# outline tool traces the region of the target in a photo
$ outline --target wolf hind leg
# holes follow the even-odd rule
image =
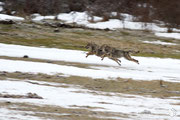
[[[125,60],[126,59],[130,61],[132,61],[138,64],[139,64],[139,61],[133,58],[128,54],[125,54],[124,58],[125,56]]]
[[[116,62],[117,64],[118,62],[118,65],[122,66],[121,65],[120,63],[122,62],[120,60],[116,58],[110,57],[110,59]]]

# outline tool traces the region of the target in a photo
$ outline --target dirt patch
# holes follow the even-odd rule
[[[16,72],[14,73],[0,72],[0,80],[5,80],[3,79],[11,78],[22,79],[22,80],[26,79],[44,81],[50,82],[63,83],[72,85],[79,85],[86,89],[97,91],[112,92],[119,93],[131,94],[140,95],[149,95],[153,97],[165,98],[167,97],[180,96],[180,83],[173,82],[169,82],[157,80],[151,81],[138,81],[130,79],[125,79],[119,78],[115,80],[94,79],[90,78],[73,76],[67,77],[62,76],[64,75],[55,75],[37,74],[33,74]],[[95,92],[94,94],[98,94],[98,92],[97,93]]]
[[[43,99],[43,98],[35,93],[27,93],[27,95],[20,95],[6,94],[1,94],[0,92],[0,98],[10,98],[21,99],[19,98],[25,99],[29,98],[36,99]]]
[[[2,108],[6,108],[10,110],[14,110],[24,112],[25,115],[34,116],[39,117],[45,119],[62,120],[115,120],[112,118],[128,118],[128,114],[118,113],[104,112],[92,111],[86,108],[64,108],[56,106],[40,105],[41,106],[25,103],[17,103],[6,101],[8,102],[0,102],[1,109]]]

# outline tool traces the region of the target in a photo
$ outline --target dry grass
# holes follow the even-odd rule
[[[39,117],[43,119],[63,120],[115,120],[108,117],[119,117],[124,118],[122,117],[128,118],[128,115],[124,114],[119,114],[107,112],[103,112],[91,111],[89,107],[88,106],[83,108],[64,108],[56,106],[42,105],[36,105],[25,103],[6,102],[0,102],[0,104],[1,108],[5,108],[11,110],[21,111],[25,112],[26,117],[27,115],[32,116]]]
[[[152,81],[137,81],[135,80],[118,78],[117,80],[110,80],[98,79],[94,79],[90,78],[73,76],[69,77],[65,77],[57,75],[52,75],[40,74],[33,74],[16,72],[14,73],[0,72],[0,79],[12,78],[19,79],[23,79],[21,80],[27,79],[43,81],[51,82],[71,84],[75,85],[79,85],[86,89],[97,91],[109,92],[122,93],[128,94],[143,95],[149,95],[153,97],[165,98],[168,97],[176,96],[180,96],[180,87],[180,83],[170,82],[156,80]],[[161,83],[162,81],[162,85]]]
[[[42,46],[60,48],[70,49],[83,50],[87,50],[82,46],[85,46],[87,42],[93,41],[94,42],[100,45],[104,44],[108,44],[114,47],[121,48],[119,49],[124,49],[139,50],[140,52],[138,56],[162,57],[173,58],[180,58],[180,53],[177,51],[180,51],[180,41],[172,39],[164,38],[160,38],[155,36],[151,33],[150,32],[136,31],[127,30],[111,31],[105,31],[76,28],[70,29],[64,28],[60,28],[60,32],[59,33],[55,33],[53,32],[54,28],[50,28],[50,27],[39,24],[31,23],[20,23],[22,24],[8,25],[0,25],[0,42],[3,43],[17,44],[33,46]],[[179,45],[155,45],[151,44],[143,43],[144,39],[146,41],[157,41],[157,40],[175,43]]]

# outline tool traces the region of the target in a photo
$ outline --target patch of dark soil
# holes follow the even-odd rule
[[[12,20],[0,20],[0,24],[14,24],[16,23]]]
[[[20,95],[6,94],[1,94],[0,92],[0,98],[10,98],[21,99],[19,98],[25,99],[29,98],[36,99],[43,99],[43,98],[35,93],[28,93],[25,95]]]

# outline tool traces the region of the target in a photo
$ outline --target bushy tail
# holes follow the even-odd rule
[[[140,51],[136,51],[130,50],[126,52],[134,54],[136,54],[140,53]]]

